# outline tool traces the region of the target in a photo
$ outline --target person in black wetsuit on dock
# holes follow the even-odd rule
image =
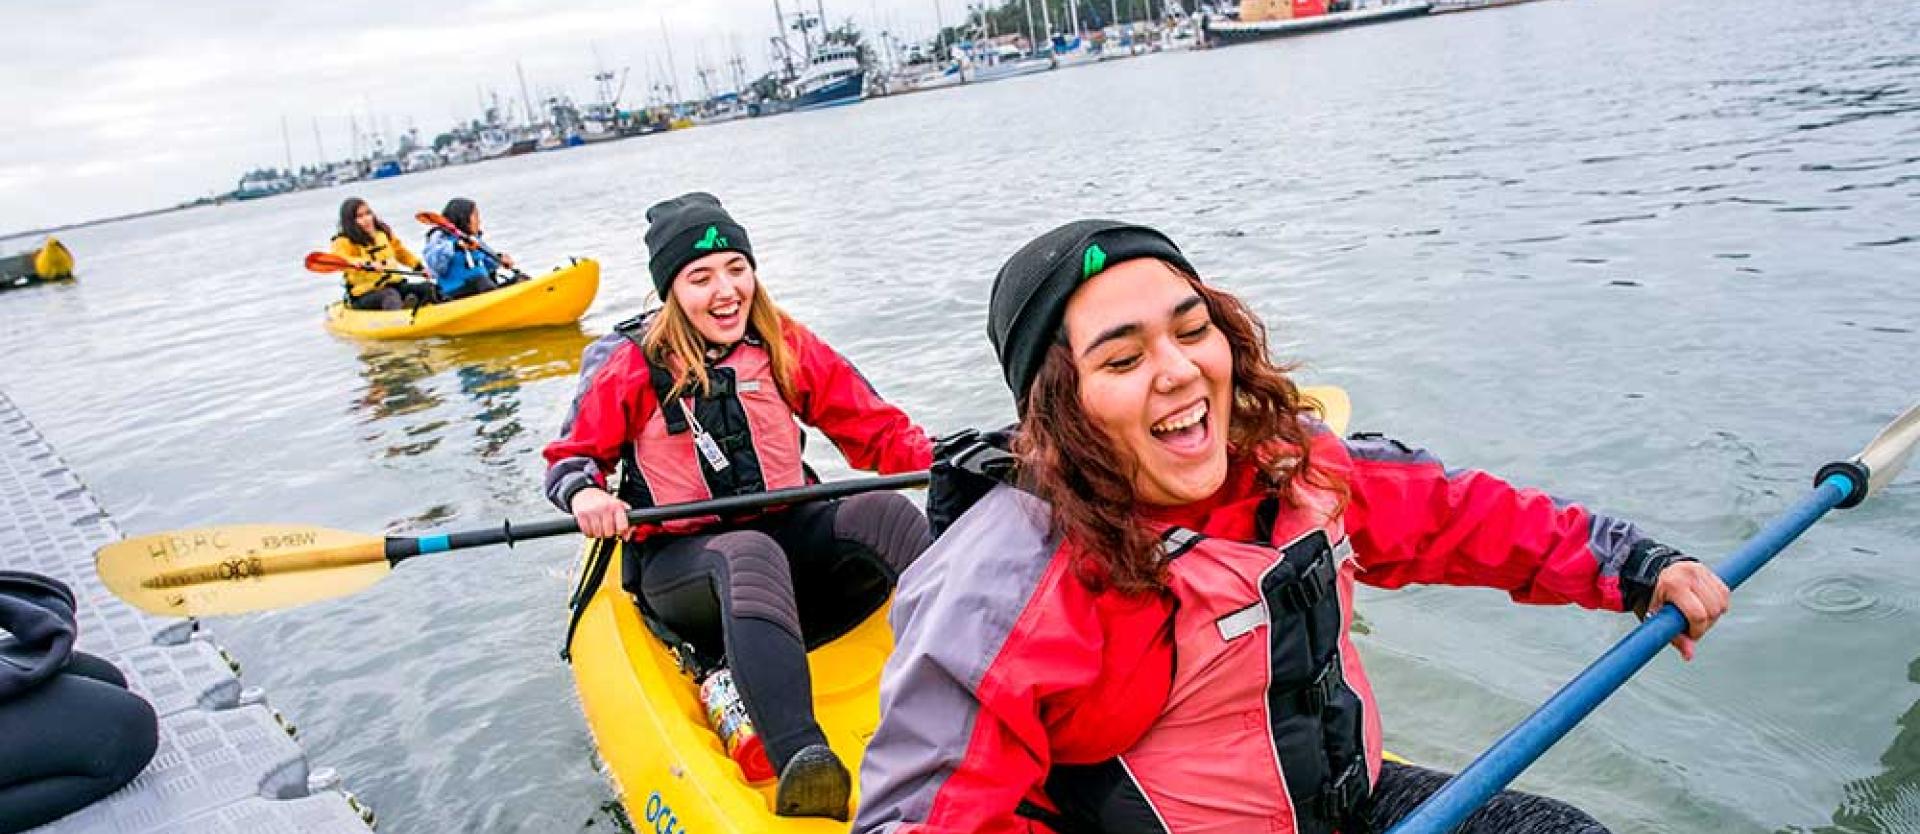
[[[157,719],[152,706],[128,690],[125,676],[104,659],[72,650],[77,635],[75,595],[62,582],[29,572],[0,570],[0,834],[26,831],[79,810],[129,783],[151,760],[157,748]]]

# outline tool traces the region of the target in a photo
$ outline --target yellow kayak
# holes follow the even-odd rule
[[[850,824],[827,819],[774,816],[774,782],[749,786],[707,723],[695,683],[678,668],[675,658],[650,631],[619,582],[624,546],[613,558],[579,622],[572,640],[572,666],[582,707],[603,762],[637,830],[697,834],[759,834],[766,832],[845,834]],[[855,772],[879,720],[879,674],[894,645],[885,606],[853,631],[809,654],[816,717],[841,760]],[[1344,390],[1315,386],[1305,391],[1319,401],[1328,424],[1344,434],[1351,408]]]
[[[355,310],[338,301],[326,309],[326,328],[339,335],[373,339],[401,339],[472,334],[575,322],[591,304],[598,290],[600,269],[597,261],[583,258],[547,274],[483,294],[454,301],[422,306],[417,310]]]

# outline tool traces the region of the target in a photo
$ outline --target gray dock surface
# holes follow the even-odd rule
[[[79,649],[111,660],[126,676],[131,689],[151,702],[160,718],[158,751],[149,766],[130,785],[87,808],[35,830],[33,834],[147,832],[179,834],[368,834],[373,814],[340,789],[332,771],[313,767],[288,726],[259,690],[243,687],[238,664],[223,651],[206,628],[194,621],[154,618],[119,601],[104,588],[93,571],[93,550],[124,536],[74,473],[5,394],[0,394],[0,516],[0,553],[7,567],[45,574],[69,584],[79,601]]]

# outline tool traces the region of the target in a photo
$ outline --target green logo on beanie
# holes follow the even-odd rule
[[[717,227],[710,225],[707,229],[704,237],[692,245],[697,250],[712,250],[729,245],[727,238],[721,236]]]
[[[1107,256],[1103,249],[1097,244],[1093,244],[1086,249],[1083,259],[1083,280],[1090,278],[1102,271],[1106,263]]]

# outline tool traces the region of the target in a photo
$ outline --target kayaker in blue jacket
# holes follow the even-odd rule
[[[426,265],[444,299],[451,300],[470,296],[496,289],[500,285],[493,275],[502,266],[510,268],[514,265],[511,256],[501,255],[497,261],[494,256],[438,228],[429,229],[424,255]],[[467,234],[477,239],[483,236],[483,227],[480,213],[474,201],[464,198],[453,198],[446,205],[441,214]]]

